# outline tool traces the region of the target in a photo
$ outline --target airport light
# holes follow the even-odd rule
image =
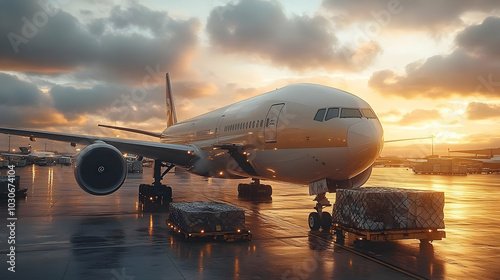
[[[203,234],[205,231],[203,230],[199,231]]]

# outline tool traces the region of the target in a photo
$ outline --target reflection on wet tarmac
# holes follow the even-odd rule
[[[174,201],[220,201],[229,203],[245,209],[247,224],[254,236],[253,241],[236,243],[204,242],[187,242],[171,232],[165,223],[168,213],[157,212],[149,213],[140,211],[137,202],[138,184],[151,181],[151,168],[145,168],[143,174],[130,174],[124,186],[114,194],[102,197],[89,195],[81,190],[76,184],[71,167],[45,167],[31,166],[17,169],[22,185],[28,188],[28,198],[17,203],[19,226],[17,231],[18,249],[18,271],[15,275],[7,274],[6,269],[0,270],[0,279],[137,279],[351,279],[368,278],[401,279],[419,276],[424,278],[445,279],[471,278],[496,279],[500,274],[500,269],[496,263],[500,255],[500,242],[496,236],[500,228],[500,176],[494,175],[445,176],[416,175],[405,169],[375,168],[367,185],[438,190],[446,194],[445,218],[447,238],[429,245],[422,245],[416,240],[356,244],[351,246],[335,244],[335,237],[328,234],[308,231],[307,216],[314,205],[306,187],[272,182],[274,188],[272,201],[251,201],[237,198],[237,180],[206,179],[196,176],[168,174],[166,179],[174,189]],[[6,253],[5,234],[2,230],[0,254]],[[4,203],[0,203],[2,221],[6,218]],[[333,203],[335,194],[328,194]]]
[[[72,260],[70,264],[72,269],[78,278],[95,279],[99,278],[99,271],[103,269],[107,269],[111,270],[120,266],[120,261],[127,248],[123,246],[125,237],[122,225],[117,217],[90,217],[80,220],[79,224],[74,228],[70,240],[72,247]]]

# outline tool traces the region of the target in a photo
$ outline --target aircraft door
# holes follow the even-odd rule
[[[267,143],[275,143],[277,139],[277,135],[278,123],[279,116],[285,104],[281,103],[282,104],[275,104],[271,106],[266,116],[265,123],[264,131],[265,141]]]
[[[219,141],[219,137],[222,131],[225,115],[222,115],[220,119],[218,121],[215,130],[215,142],[218,143]]]

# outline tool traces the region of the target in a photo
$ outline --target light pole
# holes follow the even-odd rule
[[[435,136],[433,135],[431,136],[432,142],[431,146],[432,144],[432,156],[434,156],[434,140]]]
[[[9,140],[8,143],[8,151],[10,154],[11,140],[11,135],[8,135]]]

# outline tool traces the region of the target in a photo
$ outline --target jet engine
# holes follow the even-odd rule
[[[94,195],[106,195],[112,193],[122,186],[127,174],[127,164],[121,152],[113,146],[100,141],[88,146],[80,152],[76,159],[75,176],[77,182],[82,189],[87,192]]]

